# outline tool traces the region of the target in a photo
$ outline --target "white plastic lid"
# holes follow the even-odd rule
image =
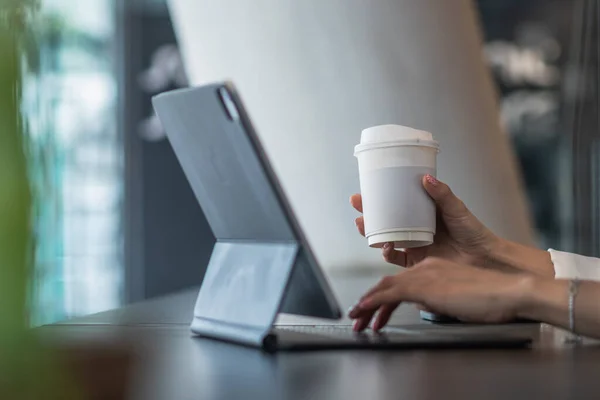
[[[371,127],[363,130],[361,136],[361,143],[355,147],[355,153],[374,148],[396,146],[422,146],[439,148],[438,142],[434,140],[433,135],[426,131],[419,130],[405,126],[389,124]]]

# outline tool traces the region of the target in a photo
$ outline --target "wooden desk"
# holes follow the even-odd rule
[[[265,354],[260,351],[210,340],[191,337],[188,327],[195,299],[196,289],[95,315],[41,328],[40,332],[50,340],[75,342],[80,341],[125,340],[139,359],[131,381],[132,398],[141,399],[432,399],[600,399],[600,344],[589,340],[582,346],[564,345],[564,332],[541,325],[539,338],[533,349],[505,350],[387,351],[324,351],[320,352]],[[350,305],[363,290],[377,280],[375,276],[340,279],[333,282],[342,304]],[[393,317],[392,324],[419,322],[418,313],[410,306],[405,306]],[[281,323],[298,322],[296,318],[285,316],[279,319]]]

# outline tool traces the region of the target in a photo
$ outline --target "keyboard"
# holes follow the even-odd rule
[[[417,335],[422,336],[479,336],[492,333],[497,333],[501,331],[505,333],[519,329],[518,327],[507,325],[508,326],[496,325],[466,325],[454,326],[430,324],[415,324],[398,327],[386,327],[379,332],[375,332],[369,329],[362,332],[355,332],[350,325],[276,325],[276,331],[282,331],[293,332],[340,338],[382,337],[407,336],[413,336]]]
[[[282,326],[276,326],[276,331],[284,331],[319,335],[324,336],[350,338],[358,337],[367,333],[362,332],[360,333],[354,332],[351,325],[295,325],[291,326],[286,325]]]
[[[272,335],[277,338],[277,348],[284,350],[295,350],[325,348],[450,348],[493,347],[523,347],[531,342],[531,334],[524,334],[522,330],[517,332],[508,326],[489,325],[453,326],[444,326],[432,324],[417,324],[398,327],[386,327],[379,332],[375,332],[369,329],[362,332],[354,332],[351,325],[276,325]]]

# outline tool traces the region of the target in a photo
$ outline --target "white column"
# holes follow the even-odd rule
[[[448,182],[475,214],[497,233],[514,240],[530,243],[532,237],[529,215],[507,136],[501,131],[492,83],[484,63],[475,11],[469,0],[251,0],[169,0],[188,72],[193,85],[230,78],[236,84],[289,198],[323,266],[328,269],[373,267],[382,263],[379,253],[369,248],[356,232],[353,221],[356,215],[348,203],[348,197],[359,190],[358,172],[353,150],[363,128],[384,123],[396,123],[431,131],[440,142],[439,177]]]

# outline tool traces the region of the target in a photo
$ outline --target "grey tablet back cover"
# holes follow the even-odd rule
[[[197,333],[260,345],[267,335],[278,311],[329,318],[339,318],[339,309],[330,289],[295,220],[238,97],[231,84],[215,84],[196,88],[179,90],[159,95],[153,99],[153,104],[182,167],[217,240],[197,301],[192,329]],[[224,93],[229,103],[223,102]]]

